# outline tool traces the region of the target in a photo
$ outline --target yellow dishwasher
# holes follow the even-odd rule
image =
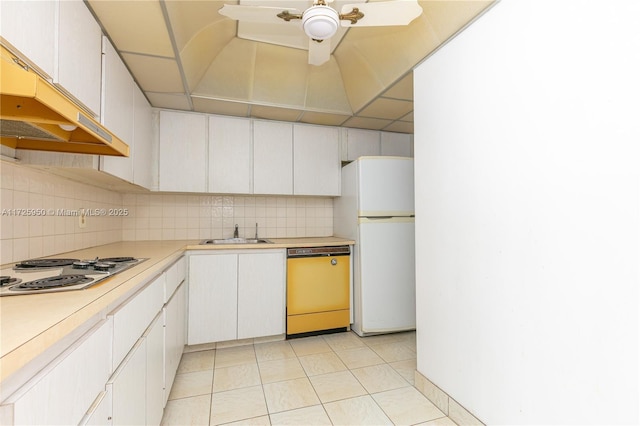
[[[304,248],[288,248],[287,253],[287,336],[326,331],[347,330],[350,324],[350,246],[343,246]]]

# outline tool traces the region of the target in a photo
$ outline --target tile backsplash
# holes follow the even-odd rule
[[[331,236],[333,232],[333,198],[302,197],[232,196],[210,195],[163,194],[124,194],[123,203],[129,210],[129,215],[123,219],[123,240],[154,240],[228,238],[233,236],[234,226],[238,225],[239,237],[254,238],[257,224],[259,238],[270,238]]]
[[[122,208],[122,195],[115,192],[76,182],[54,175],[43,170],[33,169],[4,161],[0,161],[0,209],[2,213],[0,225],[0,263],[2,264],[120,241],[122,234],[122,217],[103,215],[86,218],[86,227],[80,228],[77,213],[82,209],[115,209]]]
[[[231,236],[237,223],[240,237],[254,237],[257,222],[259,238],[282,238],[331,236],[333,232],[333,199],[329,197],[226,196],[207,194],[171,194],[149,193],[123,194],[61,177],[43,170],[35,169],[6,161],[0,161],[0,208],[2,212],[0,227],[0,265],[37,257],[46,256],[119,241],[226,238]],[[78,213],[83,210],[93,212],[94,216],[86,216],[85,227],[80,227]]]

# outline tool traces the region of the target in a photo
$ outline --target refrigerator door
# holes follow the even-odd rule
[[[410,216],[414,214],[414,164],[412,158],[392,157],[363,157],[358,160],[358,189],[359,195],[358,216],[362,217],[369,216]]]
[[[387,219],[360,219],[359,228],[358,261],[355,294],[357,307],[354,329],[358,334],[376,333],[416,329],[415,310],[415,226],[413,218],[404,217]]]

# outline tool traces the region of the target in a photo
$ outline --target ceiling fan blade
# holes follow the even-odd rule
[[[287,12],[291,15],[297,15],[301,13],[298,9],[289,8],[258,6],[230,5],[225,4],[218,12],[222,15],[226,16],[232,19],[247,22],[276,23],[285,23],[288,22],[276,16],[280,13]]]
[[[407,25],[422,13],[422,7],[418,4],[417,0],[397,0],[391,1],[347,4],[342,7],[341,15],[348,15],[355,8],[365,15],[354,23],[348,20],[341,20],[341,26],[346,27],[371,26],[382,26]]]
[[[309,64],[314,65],[321,65],[329,60],[331,52],[331,47],[330,40],[325,40],[322,42],[317,42],[311,39],[309,41]]]

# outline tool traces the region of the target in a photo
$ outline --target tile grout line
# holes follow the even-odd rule
[[[363,341],[363,346],[357,346],[351,347],[346,341],[343,348],[339,342],[331,341],[331,335],[319,336],[319,341],[328,346],[328,351],[323,351],[310,353],[306,353],[303,349],[300,356],[296,351],[291,341],[284,340],[289,348],[293,353],[292,359],[295,359],[304,373],[304,377],[310,385],[327,418],[333,423],[325,404],[341,401],[345,401],[356,397],[346,397],[325,403],[321,399],[319,394],[311,379],[313,377],[317,377],[342,371],[348,372],[363,389],[368,397],[372,399],[376,405],[382,412],[389,421],[393,422],[387,413],[374,397],[372,393],[365,387],[363,382],[352,372],[355,370],[348,366],[346,362],[341,358],[338,352],[366,348],[376,354],[382,361],[382,363],[359,367],[354,369],[365,368],[380,365],[390,369],[400,377],[405,385],[401,387],[412,387],[422,393],[415,384],[411,384],[411,382],[375,350],[373,346],[378,346]],[[309,373],[302,363],[301,358],[309,355],[331,354],[336,357],[345,369],[321,374],[309,375]],[[270,361],[282,361],[290,359],[287,355],[273,360],[266,358],[261,361],[256,346],[256,342],[251,342],[251,350],[253,357],[251,364],[255,363],[262,392],[262,396],[266,409],[266,416],[271,423],[272,414],[285,413],[305,408],[316,406],[315,404],[307,406],[288,409],[275,413],[270,413],[265,391],[265,385],[262,375],[261,364]],[[218,363],[219,349],[213,349],[213,357],[211,389],[209,403],[209,412],[208,414],[209,424],[212,420],[212,409],[214,393],[214,383],[216,379],[216,367]],[[378,343],[378,345],[399,345],[408,350],[415,353],[412,345],[405,339],[389,339],[391,340]],[[442,413],[442,417],[438,417],[429,421],[448,417],[446,413]],[[295,379],[282,379],[272,383],[278,383]],[[236,421],[249,420],[253,417],[232,420]],[[397,361],[410,361],[411,359]],[[231,390],[239,389],[241,388],[228,389]],[[414,376],[416,371],[414,367]],[[382,393],[383,391],[375,393]]]

